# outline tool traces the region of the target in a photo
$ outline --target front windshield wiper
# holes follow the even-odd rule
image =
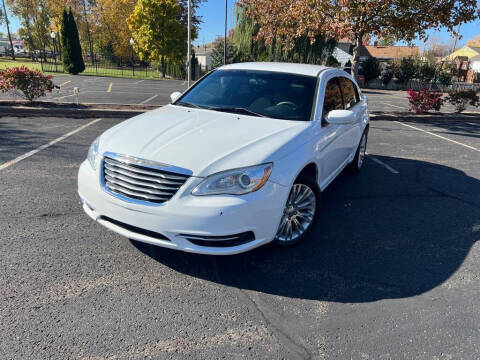
[[[254,116],[263,117],[267,117],[267,116],[242,107],[207,107],[207,109],[216,111],[227,112],[235,113],[240,114],[244,114]]]
[[[179,101],[181,102],[176,102],[175,105],[183,106],[185,107],[196,108],[200,109],[201,107],[195,104],[189,102]]]

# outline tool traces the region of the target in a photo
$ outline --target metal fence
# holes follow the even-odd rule
[[[113,60],[105,59],[96,56],[93,60],[89,58],[84,59],[85,69],[82,73],[82,75],[90,75],[116,77],[118,77],[152,79],[162,79],[163,75],[159,68],[150,63],[146,62],[117,58]],[[60,73],[64,72],[62,60],[58,59],[46,58],[48,59],[40,59],[40,63],[42,71],[47,72]],[[182,70],[180,69],[176,74],[172,71],[165,72],[166,77],[171,78],[182,78]]]
[[[138,60],[126,59],[121,58],[107,59],[100,56],[95,56],[93,60],[89,57],[84,59],[85,69],[81,74],[88,75],[129,78],[150,79],[155,79],[157,80],[164,79],[162,69],[160,65],[155,64]],[[16,56],[15,60],[5,54],[0,54],[0,69],[4,69],[10,67],[25,65],[30,68],[37,69],[45,72],[62,74],[64,70],[62,61],[58,56],[54,56],[49,52],[42,54],[31,53],[22,57]],[[176,64],[167,63],[165,66],[165,77],[172,79],[185,79],[185,66]],[[199,67],[192,78],[198,78],[202,73]]]

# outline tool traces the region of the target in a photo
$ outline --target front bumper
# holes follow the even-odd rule
[[[272,241],[275,236],[289,191],[287,187],[269,181],[263,188],[253,193],[241,196],[222,195],[218,196],[193,196],[189,193],[201,182],[201,178],[191,177],[170,200],[159,206],[142,205],[123,201],[105,192],[100,184],[99,170],[94,171],[86,160],[79,169],[78,182],[78,191],[83,203],[84,210],[90,217],[111,230],[128,238],[160,246],[194,253],[218,255],[228,255],[244,252]],[[253,232],[255,239],[235,246],[207,246],[195,244],[187,239],[206,237],[215,239],[228,238],[235,234],[243,234]],[[118,222],[131,225],[127,227],[118,225]],[[147,231],[135,231],[136,227]],[[150,234],[155,232],[160,236],[154,236]],[[105,220],[114,218],[114,222]]]

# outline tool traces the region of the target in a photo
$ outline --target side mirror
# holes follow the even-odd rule
[[[182,94],[182,93],[177,91],[175,92],[174,92],[170,95],[171,103],[174,103]]]
[[[356,119],[355,113],[349,110],[332,110],[327,114],[326,121],[331,124],[342,125],[349,124],[353,123]]]

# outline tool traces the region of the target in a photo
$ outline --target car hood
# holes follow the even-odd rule
[[[253,165],[276,160],[286,155],[300,145],[299,138],[305,138],[299,135],[309,127],[310,122],[291,121],[240,115],[202,109],[196,109],[167,105],[167,106],[148,112],[121,123],[107,131],[100,137],[100,153],[110,152],[142,158],[191,170],[194,176],[202,177],[224,170]]]

